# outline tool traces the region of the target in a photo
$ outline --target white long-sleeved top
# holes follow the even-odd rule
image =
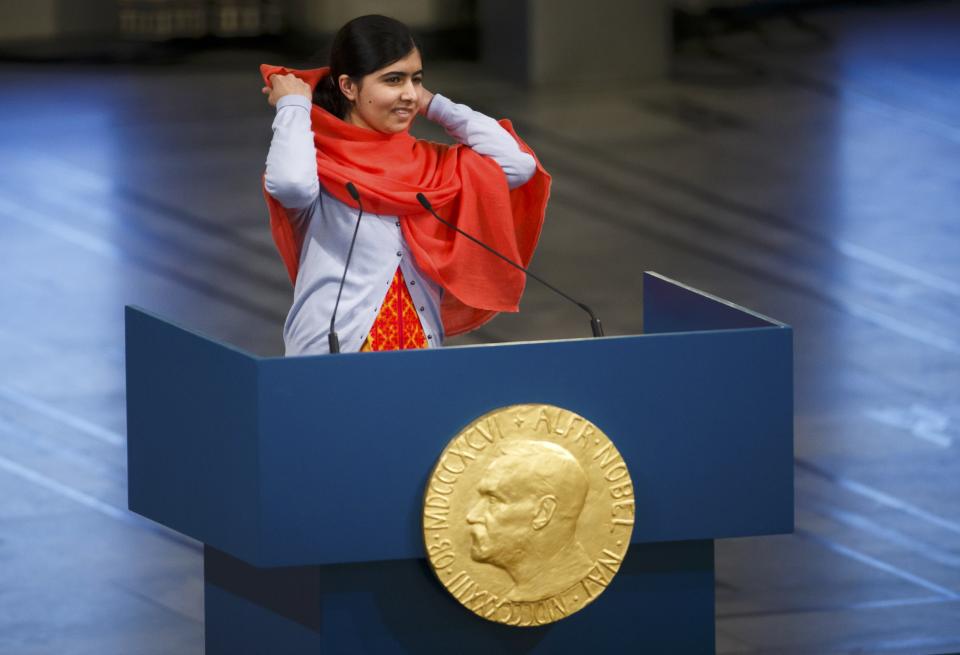
[[[292,220],[307,222],[291,307],[283,331],[286,356],[328,353],[329,323],[359,211],[329,195],[319,183],[313,135],[310,120],[310,99],[292,94],[278,100],[272,140],[266,162],[265,184],[267,192],[289,210]],[[364,212],[337,313],[336,326],[342,352],[358,352],[374,322],[399,265],[431,348],[441,346],[444,336],[440,312],[441,288],[420,271],[400,231],[400,218]],[[533,157],[521,151],[515,139],[493,119],[436,93],[429,106],[427,118],[441,125],[452,138],[499,163],[511,189],[526,183],[537,169]]]

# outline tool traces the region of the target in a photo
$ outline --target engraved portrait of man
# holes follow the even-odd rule
[[[470,555],[472,560],[502,568],[515,584],[505,597],[514,602],[538,601],[564,591],[588,573],[593,563],[576,537],[577,522],[585,503],[589,484],[587,476],[577,459],[563,447],[550,442],[533,440],[506,443],[484,472],[477,487],[478,499],[466,515],[472,541]]]

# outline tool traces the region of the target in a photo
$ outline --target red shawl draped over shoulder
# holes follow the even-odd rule
[[[497,163],[460,144],[451,146],[416,139],[407,132],[385,134],[349,124],[313,104],[311,114],[320,183],[328,194],[354,208],[358,206],[343,186],[351,180],[360,192],[365,211],[401,217],[401,231],[420,269],[444,289],[441,312],[446,335],[452,336],[474,330],[502,311],[517,312],[526,276],[435,219],[425,211],[415,197],[422,192],[442,217],[525,267],[530,264],[543,224],[551,179],[537,159],[537,171],[526,184],[509,191],[504,173]],[[285,208],[264,190],[270,214],[272,235],[291,279],[295,282],[304,235],[294,228]],[[301,71],[262,64],[261,73],[267,87],[273,74],[294,74],[313,88],[329,71],[325,68]],[[537,158],[531,149],[518,137],[508,119],[499,122],[516,140],[521,150]]]

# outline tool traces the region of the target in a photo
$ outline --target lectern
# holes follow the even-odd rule
[[[355,653],[591,653],[623,652],[702,653],[714,650],[714,539],[792,532],[793,526],[793,441],[792,330],[786,325],[650,272],[644,276],[644,335],[288,358],[258,357],[199,335],[131,306],[126,313],[129,509],[204,543],[206,652],[210,654]],[[427,477],[448,440],[471,421],[493,409],[519,403],[543,403],[566,408],[594,422],[616,443],[635,485],[635,522],[628,554],[608,589],[584,610],[544,627],[515,627],[490,622],[466,610],[440,585],[426,561],[420,520]]]

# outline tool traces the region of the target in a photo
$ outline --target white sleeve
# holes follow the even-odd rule
[[[287,208],[300,209],[308,206],[319,196],[319,183],[314,142],[310,119],[311,101],[305,97],[297,95],[286,95],[277,102],[277,113],[272,125],[273,135],[266,162],[265,185],[267,192]]]
[[[441,125],[451,137],[482,155],[492,158],[502,169],[506,176],[509,188],[513,189],[529,181],[536,171],[536,162],[532,156],[522,151],[514,138],[495,120],[462,104],[458,104],[439,94],[435,94],[428,108],[427,118]]]

